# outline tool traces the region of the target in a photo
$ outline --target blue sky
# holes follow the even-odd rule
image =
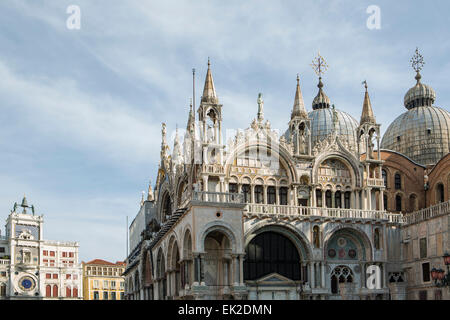
[[[211,59],[216,90],[223,107],[224,127],[229,128],[247,128],[256,114],[258,93],[263,92],[265,116],[280,132],[286,129],[294,99],[296,73],[300,74],[302,91],[308,111],[317,92],[317,78],[309,65],[319,49],[330,67],[323,79],[325,91],[337,108],[346,111],[359,120],[364,90],[361,81],[367,80],[375,115],[384,132],[391,121],[404,112],[403,96],[415,82],[409,60],[418,46],[426,62],[421,79],[437,91],[436,104],[448,110],[450,99],[447,80],[450,73],[448,13],[450,9],[449,1],[211,1],[144,1],[140,0],[112,1],[63,0],[43,1],[2,0],[0,6],[0,213],[5,220],[15,201],[20,201],[24,193],[40,214],[45,214],[45,239],[80,241],[80,260],[99,258],[116,261],[125,259],[126,215],[131,221],[137,212],[142,190],[146,190],[150,178],[154,181],[159,158],[161,122],[166,121],[169,135],[177,126],[185,128],[192,93],[191,70],[197,68],[197,102],[204,82],[208,55]],[[81,10],[81,30],[69,30],[66,26],[68,5],[78,5]],[[381,10],[381,30],[369,30],[366,25],[368,5],[378,5]]]

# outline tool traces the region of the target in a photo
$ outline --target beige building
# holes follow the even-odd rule
[[[325,92],[324,60],[320,55],[313,61],[318,77],[318,91],[311,104],[312,110],[307,110],[298,78],[292,107],[284,106],[288,128],[284,131],[274,130],[264,116],[264,108],[271,108],[283,113],[283,106],[265,105],[261,93],[256,100],[256,116],[247,129],[235,131],[230,138],[222,123],[223,114],[231,109],[219,103],[209,62],[200,106],[191,105],[185,131],[180,139],[177,129],[172,149],[168,144],[166,125],[162,123],[160,161],[155,185],[150,185],[147,199],[142,201],[138,214],[130,226],[130,252],[125,273],[126,299],[137,300],[196,299],[244,299],[255,300],[278,299],[304,300],[393,299],[450,299],[448,288],[433,279],[448,272],[443,260],[449,250],[450,182],[450,112],[434,105],[436,91],[421,81],[420,70],[424,64],[418,50],[413,58],[416,83],[404,95],[404,111],[388,127],[382,136],[369,96],[369,90],[366,82],[360,98],[363,107],[354,111],[361,115],[359,120],[335,106]]]
[[[122,300],[124,293],[124,279],[122,275],[125,269],[125,263],[120,261],[113,263],[100,259],[96,259],[86,263],[82,262],[83,270],[83,292],[85,300]]]

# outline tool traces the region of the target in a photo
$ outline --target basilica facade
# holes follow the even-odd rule
[[[132,299],[450,299],[448,290],[438,288],[430,277],[431,268],[443,267],[442,256],[449,250],[450,114],[447,110],[433,105],[436,98],[435,90],[421,82],[421,56],[417,51],[415,57],[416,84],[405,95],[404,104],[407,111],[394,120],[382,137],[372,108],[367,82],[361,97],[360,120],[336,108],[325,92],[322,77],[327,65],[320,55],[313,62],[318,78],[318,90],[309,113],[305,105],[298,76],[287,130],[280,135],[265,118],[263,97],[260,93],[255,106],[256,116],[246,130],[236,130],[234,137],[224,142],[222,120],[224,110],[217,96],[209,60],[202,96],[196,115],[192,103],[182,141],[177,132],[172,150],[168,147],[166,129],[163,122],[160,161],[156,183],[150,184],[147,197],[142,199],[139,211],[130,226],[130,252],[125,273],[125,299]]]

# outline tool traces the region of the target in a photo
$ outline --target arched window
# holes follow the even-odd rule
[[[402,199],[401,195],[397,194],[399,195],[396,195],[395,199],[396,203],[396,211],[398,212],[402,211]]]
[[[326,202],[326,207],[331,208],[332,206],[332,194],[330,190],[327,190],[325,194]]]
[[[436,203],[444,202],[444,187],[442,183],[440,183],[437,185],[436,192]]]
[[[374,232],[374,241],[375,249],[379,250],[380,248],[380,242],[381,244],[380,236],[380,232],[378,228],[376,228]]]
[[[1,284],[0,285],[0,296],[2,297],[6,296],[6,285],[7,284],[3,283]]]
[[[322,199],[322,191],[318,189],[317,191],[316,189],[316,201],[317,207],[321,207],[323,206]]]
[[[342,201],[341,196],[341,191],[336,191],[335,196],[335,208],[342,208],[341,199]]]
[[[397,189],[397,190],[402,188],[401,179],[401,178],[400,174],[396,173],[395,176],[395,189]]]
[[[244,202],[246,203],[250,202],[251,198],[250,197],[250,185],[246,184],[243,184],[242,187],[242,192],[244,196]]]
[[[271,273],[277,273],[286,277],[292,280],[301,280],[300,269],[301,271],[300,257],[297,249],[291,240],[285,236],[275,232],[270,231],[268,232],[263,232],[255,236],[250,242],[246,248],[246,255],[244,261],[244,280],[255,280]]]
[[[411,194],[409,200],[410,212],[412,212],[418,210],[417,202],[417,198],[416,195],[412,194],[412,196]]]
[[[288,203],[288,199],[287,194],[288,196],[288,191],[287,187],[281,187],[279,190],[280,201],[280,205],[287,205]]]
[[[346,191],[344,194],[344,204],[346,209],[349,209],[351,205],[351,200],[350,202],[351,197],[351,193],[350,191]]]
[[[267,189],[267,200],[268,204],[275,204],[276,202],[276,192],[275,187],[271,186],[270,185]]]
[[[383,197],[384,210],[386,210],[387,212],[388,208],[388,198],[386,194],[384,194]]]
[[[48,285],[46,287],[46,297],[50,297],[52,296],[51,293],[51,287],[52,286]]]
[[[254,187],[255,199],[255,203],[263,203],[263,186],[259,185],[258,185]]]
[[[386,170],[383,169],[382,172],[382,178],[384,182],[384,186],[387,187],[387,174]]]
[[[313,239],[314,247],[316,248],[320,248],[320,231],[318,226],[314,226],[313,229]]]
[[[168,216],[172,214],[171,200],[169,195],[167,193],[164,198],[163,207],[163,220],[167,219],[166,218],[166,216]]]
[[[235,183],[230,183],[229,186],[229,193],[237,193],[238,191],[237,184]]]
[[[58,297],[58,287],[57,285],[53,285],[53,297]]]

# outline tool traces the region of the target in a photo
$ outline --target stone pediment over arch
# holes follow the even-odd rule
[[[257,283],[262,284],[273,284],[275,285],[280,284],[291,283],[295,283],[294,281],[286,277],[275,272],[264,276],[257,280],[256,281]]]

